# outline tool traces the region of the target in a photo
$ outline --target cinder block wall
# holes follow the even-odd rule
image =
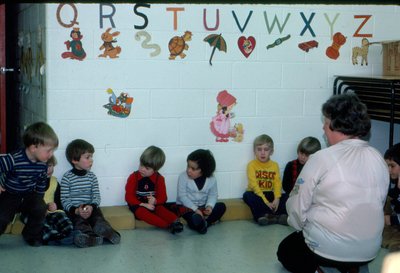
[[[352,47],[361,46],[361,38],[366,35],[370,41],[388,40],[400,37],[400,29],[393,27],[400,24],[399,6],[351,5],[233,5],[153,4],[149,5],[119,4],[23,4],[20,15],[27,21],[19,27],[24,33],[35,32],[38,25],[44,25],[46,66],[44,95],[46,119],[59,134],[60,146],[56,154],[59,164],[56,168],[56,175],[59,179],[69,167],[64,155],[66,144],[76,138],[84,138],[96,147],[94,170],[99,179],[104,206],[124,204],[124,187],[128,175],[138,167],[140,154],[148,145],[157,145],[165,151],[168,160],[160,172],[166,177],[169,200],[175,201],[177,177],[185,169],[187,153],[199,148],[211,149],[217,162],[216,174],[221,198],[235,198],[241,196],[247,184],[245,171],[247,162],[253,158],[252,141],[258,134],[267,133],[275,140],[275,152],[272,157],[283,169],[287,161],[296,157],[296,145],[301,138],[312,135],[320,139],[324,146],[320,109],[323,102],[331,95],[334,75],[381,75],[382,67],[381,46],[369,46],[368,66],[353,65],[351,61]],[[230,124],[242,123],[244,127],[244,138],[242,142],[217,142],[209,127],[210,121],[217,111],[217,93],[225,89],[235,97],[238,103],[232,109],[235,115]],[[121,118],[109,115],[103,106],[109,102],[110,96],[107,91],[110,87],[117,96],[123,91],[134,99],[129,117]],[[70,34],[73,27],[79,27],[82,37],[81,42],[87,56],[81,61],[62,57],[63,52],[70,52],[64,42],[72,40]],[[169,60],[168,43],[173,36],[183,36],[185,31],[192,31],[192,38],[187,44],[186,57]],[[111,33],[120,32],[113,45],[122,48],[116,59],[98,57],[105,51],[99,49],[103,43],[100,36],[111,26]],[[210,34],[221,34],[227,43],[226,53],[216,49],[211,66],[209,62],[212,49],[203,39]],[[339,31],[348,39],[340,48],[340,56],[335,60],[327,57],[326,49],[333,44],[332,35]],[[256,45],[252,53],[246,58],[239,49],[238,42],[241,37],[254,37]],[[376,146],[386,148],[386,137],[378,137],[386,125],[378,124],[372,136]],[[144,31],[150,35],[149,44],[160,46],[160,53],[155,56],[150,55],[155,49],[142,47]],[[297,44],[311,40],[318,41],[318,47],[305,52]],[[266,46],[289,35],[289,39],[270,49]],[[80,24],[67,26],[73,19]],[[41,102],[31,107],[44,108]],[[36,20],[32,15],[42,11]],[[39,95],[31,90],[29,97]]]

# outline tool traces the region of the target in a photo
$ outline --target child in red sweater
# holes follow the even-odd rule
[[[167,229],[173,234],[181,232],[184,229],[182,223],[180,223],[179,218],[165,207],[165,202],[167,201],[167,197],[164,177],[157,171],[165,164],[165,154],[160,148],[153,146],[149,146],[142,154],[140,158],[140,163],[139,170],[134,172],[129,177],[125,189],[126,190],[125,199],[128,204],[129,208],[134,214],[137,219],[142,220],[149,224],[160,228]]]

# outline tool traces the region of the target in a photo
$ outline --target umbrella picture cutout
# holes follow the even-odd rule
[[[212,64],[212,59],[216,49],[218,48],[221,51],[227,52],[227,48],[226,43],[223,37],[222,38],[222,34],[211,34],[206,37],[202,40],[209,43],[211,47],[213,47],[209,62],[210,64],[211,66]]]

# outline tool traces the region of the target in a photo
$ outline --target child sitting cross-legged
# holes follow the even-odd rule
[[[255,156],[255,159],[249,162],[247,166],[248,185],[247,190],[243,195],[243,201],[250,207],[254,220],[261,226],[278,223],[280,224],[287,225],[287,216],[284,197],[281,192],[282,188],[278,164],[270,158],[274,151],[274,142],[270,136],[264,134],[257,137],[253,143],[253,148]]]
[[[220,220],[226,211],[226,205],[222,202],[217,202],[218,196],[217,181],[213,174],[216,167],[216,162],[210,150],[198,149],[189,154],[187,158],[187,166],[186,171],[180,174],[178,180],[178,187],[176,204],[180,215],[187,221],[189,227],[201,234],[205,234],[210,226]]]
[[[93,163],[93,159],[94,147],[86,141],[81,139],[76,139],[68,144],[66,150],[66,156],[73,168],[65,173],[61,181],[61,201],[64,208],[67,212],[74,225],[74,244],[80,247],[87,247],[101,245],[105,239],[113,244],[118,244],[120,241],[120,234],[114,230],[104,217],[100,208],[101,197],[97,178],[95,174],[90,171]]]
[[[139,169],[131,174],[128,179],[125,189],[125,199],[128,204],[129,208],[134,214],[137,219],[142,220],[149,224],[163,229],[167,229],[173,234],[181,232],[183,230],[183,226],[176,215],[165,207],[165,203],[167,200],[166,188],[164,178],[158,171],[165,164],[165,155],[161,148],[154,146],[149,146],[142,154],[140,158],[140,164]]]

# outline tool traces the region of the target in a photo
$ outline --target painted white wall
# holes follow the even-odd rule
[[[116,43],[123,49],[118,59],[99,58],[102,34],[111,24],[106,18],[100,28],[100,4],[76,4],[79,26],[83,37],[82,42],[88,57],[81,61],[60,58],[65,49],[64,41],[70,40],[70,28],[65,28],[57,22],[57,4],[45,4],[46,64],[47,120],[60,137],[60,146],[56,153],[59,162],[55,174],[60,180],[63,173],[70,168],[64,155],[66,145],[75,138],[82,138],[92,143],[96,148],[93,170],[98,176],[104,206],[124,204],[124,188],[127,176],[138,167],[140,154],[148,145],[157,145],[165,151],[168,160],[160,171],[165,177],[170,202],[176,199],[177,176],[186,168],[186,157],[192,151],[199,148],[211,149],[216,159],[220,198],[241,197],[247,185],[245,170],[247,162],[253,158],[252,140],[261,133],[269,134],[275,140],[275,152],[272,159],[278,162],[283,171],[286,162],[295,158],[297,142],[309,135],[317,137],[326,146],[323,137],[320,109],[323,102],[331,95],[334,75],[381,75],[382,65],[381,46],[370,46],[368,66],[353,66],[351,62],[351,48],[361,45],[361,37],[352,37],[364,19],[356,19],[355,15],[373,15],[359,32],[373,35],[370,41],[397,39],[400,35],[400,29],[393,27],[400,24],[399,6],[283,5],[179,5],[151,4],[150,8],[138,8],[148,19],[148,26],[144,30],[151,34],[151,42],[161,46],[161,55],[150,57],[151,50],[142,48],[141,43],[135,40],[136,26],[143,26],[143,18],[134,13],[134,4],[115,4],[114,31],[121,31]],[[244,142],[217,143],[209,128],[209,124],[217,109],[216,95],[225,88],[238,99],[233,111],[236,115],[231,123],[242,123],[245,129]],[[131,115],[124,119],[109,116],[103,105],[108,102],[107,88],[112,88],[116,94],[125,92],[134,98]],[[185,59],[169,60],[168,42],[175,35],[181,36],[187,29],[193,33]],[[227,53],[216,51],[212,67],[208,63],[212,48],[202,40],[210,33],[221,33],[227,42]],[[332,45],[331,34],[341,31],[348,39],[340,49],[340,57],[335,61],[325,55],[326,48]],[[257,42],[254,52],[246,59],[237,47],[237,39],[242,36],[254,36]],[[220,21],[218,30],[208,32],[203,25],[203,9],[207,9],[207,25],[212,28],[215,24],[215,13],[219,9]],[[282,26],[286,16],[290,16],[281,32],[276,24],[270,34],[266,26],[265,14],[271,24],[275,15]],[[320,45],[306,53],[298,48],[298,43],[316,39]],[[60,14],[63,22],[70,22],[74,14],[71,6],[65,4]],[[267,45],[288,34],[292,37],[275,48],[265,50]],[[165,10],[172,7],[181,7],[185,10],[177,13],[177,30],[173,25],[173,12]],[[316,37],[308,30],[301,34],[306,25],[300,13],[309,21],[311,14],[316,13],[310,25]],[[242,34],[233,16],[234,11],[242,28],[251,10],[253,14]],[[372,135],[378,135],[383,127],[379,125]],[[111,9],[104,6],[104,13],[109,14]],[[377,138],[381,145],[382,138]]]

